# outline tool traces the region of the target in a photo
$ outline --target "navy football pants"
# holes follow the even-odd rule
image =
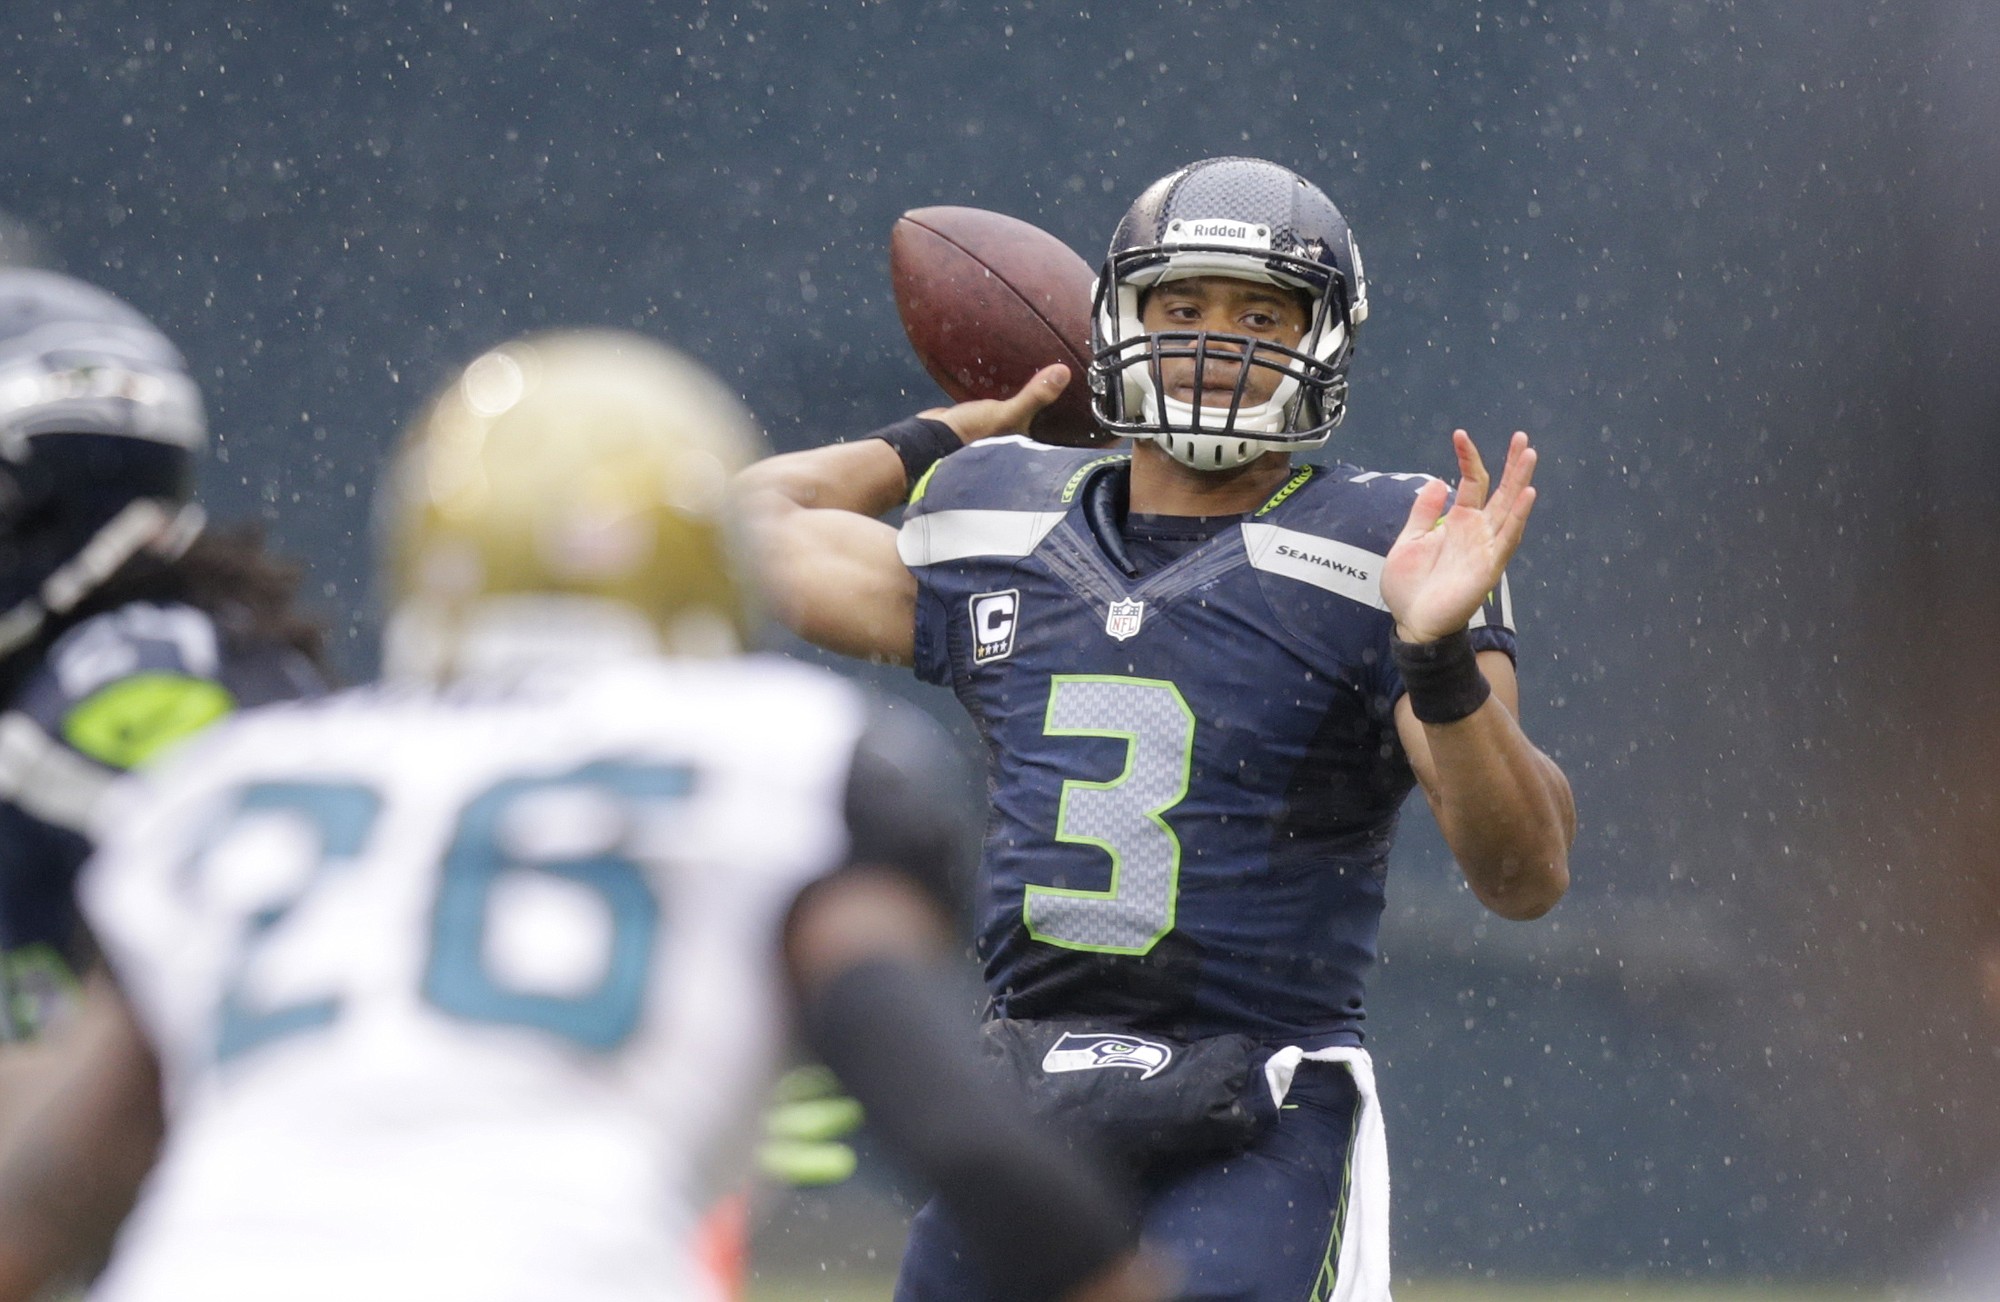
[[[1155,1249],[1174,1255],[1184,1272],[1182,1298],[1204,1302],[1312,1302],[1330,1295],[1337,1255],[1336,1233],[1357,1096],[1350,1073],[1337,1064],[1303,1063],[1276,1126],[1248,1151],[1221,1161],[1171,1169],[1145,1187],[1143,1235]],[[1026,1302],[997,1295],[971,1262],[953,1225],[933,1200],[916,1215],[894,1295],[895,1302]]]

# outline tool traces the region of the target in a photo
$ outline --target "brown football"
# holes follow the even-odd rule
[[[890,265],[894,295],[904,329],[922,365],[953,401],[1012,396],[1039,368],[1059,361],[1070,367],[1070,380],[1062,396],[1036,416],[1028,433],[1044,442],[1083,446],[1109,442],[1092,416],[1087,380],[1090,306],[1094,275],[1084,261],[1060,240],[1028,222],[982,209],[941,205],[905,212],[890,233]]]

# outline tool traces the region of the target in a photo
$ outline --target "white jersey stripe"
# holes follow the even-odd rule
[[[1314,535],[1267,524],[1247,523],[1240,526],[1249,562],[1256,569],[1304,582],[1376,609],[1387,610],[1380,594],[1380,570],[1385,558],[1367,550]]]
[[[12,800],[31,815],[47,823],[79,832],[89,832],[92,813],[99,799],[116,776],[63,746],[24,713],[9,713],[0,718],[0,798]]]
[[[898,535],[898,554],[907,566],[918,567],[976,556],[1024,557],[1030,554],[1064,517],[1065,513],[967,509],[940,511],[906,520]]]

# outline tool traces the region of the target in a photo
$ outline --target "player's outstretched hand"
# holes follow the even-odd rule
[[[1036,413],[1060,397],[1069,381],[1070,372],[1066,364],[1056,363],[1041,369],[1008,399],[975,399],[944,408],[932,408],[919,413],[923,417],[938,419],[949,425],[965,443],[992,436],[1025,432]]]
[[[1489,492],[1490,476],[1468,433],[1461,428],[1452,434],[1461,474],[1457,497],[1447,512],[1448,487],[1441,481],[1428,482],[1418,493],[1404,528],[1385,559],[1381,579],[1382,598],[1396,622],[1396,637],[1409,642],[1428,642],[1462,630],[1496,585],[1521,540],[1536,496],[1531,482],[1537,454],[1522,431],[1513,435],[1499,484]]]

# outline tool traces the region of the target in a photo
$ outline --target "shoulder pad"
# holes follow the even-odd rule
[[[143,763],[166,747],[204,729],[234,711],[235,699],[223,685],[214,680],[161,671],[145,671],[109,684],[74,706],[63,720],[62,738],[78,751],[113,768],[128,769]]]
[[[912,488],[906,517],[950,510],[990,510],[1045,511],[1066,509],[1090,468],[1129,457],[1128,453],[1047,445],[1017,435],[979,440],[937,462]]]
[[[1252,568],[1386,613],[1380,590],[1381,566],[1406,524],[1415,494],[1437,477],[1426,474],[1369,472],[1344,464],[1317,468],[1311,480],[1277,496],[1242,525],[1247,557]],[[1511,598],[1505,576],[1470,621],[1472,629],[1512,630]],[[1274,599],[1274,605],[1282,609],[1293,603]]]
[[[115,769],[129,769],[234,710],[236,701],[219,680],[221,660],[217,631],[207,614],[188,606],[134,603],[85,621],[56,641],[43,668],[23,693],[19,708],[49,734],[90,759]]]
[[[51,647],[46,661],[63,695],[71,700],[82,699],[113,680],[141,670],[167,670],[192,676],[214,678],[221,669],[220,641],[214,623],[206,613],[188,605],[133,602],[88,619],[63,634]]]
[[[1305,467],[1241,526],[1249,566],[1257,570],[1283,622],[1292,613],[1309,629],[1319,617],[1308,613],[1323,598],[1304,595],[1312,590],[1380,611],[1385,610],[1380,593],[1380,574],[1384,559],[1407,518],[1412,499],[1429,475],[1385,475],[1340,464]]]
[[[1311,480],[1295,492],[1282,495],[1252,517],[1256,523],[1276,524],[1384,554],[1402,531],[1416,493],[1435,477],[1427,474],[1365,471],[1344,463],[1317,467]]]
[[[1020,557],[1030,555],[1065,516],[1093,470],[1128,459],[1128,454],[1044,445],[1016,435],[980,441],[939,462],[920,484],[905,515],[897,540],[899,557],[912,569],[974,557]]]

